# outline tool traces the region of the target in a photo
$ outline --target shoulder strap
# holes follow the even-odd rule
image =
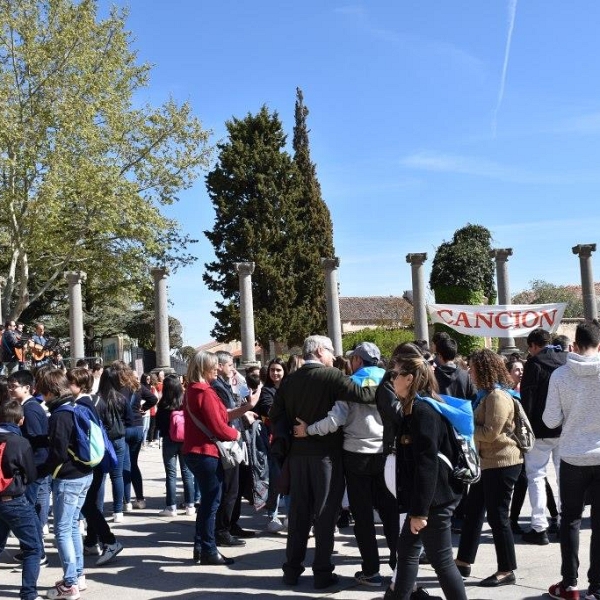
[[[217,441],[215,436],[212,433],[190,410],[188,406],[186,400],[185,405],[185,409],[187,413],[191,418],[196,427],[200,429],[210,440],[214,442]]]

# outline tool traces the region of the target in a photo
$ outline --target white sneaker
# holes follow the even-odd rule
[[[136,500],[132,502],[132,504],[133,508],[138,509],[145,509],[146,507],[146,503],[145,499],[141,499],[141,500],[136,499]]]
[[[116,523],[120,523],[124,521],[124,516],[122,512],[120,513],[114,513],[113,516],[113,522]]]
[[[86,590],[88,586],[87,587],[86,576],[82,575],[78,577],[78,582],[77,586],[80,592]],[[64,580],[60,580],[55,582],[55,586],[62,585],[64,585]]]
[[[269,533],[276,533],[281,531],[285,529],[284,525],[279,518],[275,517],[268,522],[268,523],[266,528]]]
[[[61,581],[56,584],[56,586],[50,589],[46,593],[46,597],[52,600],[58,600],[62,599],[67,600],[78,600],[81,596],[77,585],[67,586]]]
[[[131,512],[133,509],[133,504],[130,502],[126,502],[128,503],[124,503],[123,508],[123,512],[128,513],[126,512]]]
[[[178,513],[176,509],[172,509],[168,507],[159,512],[157,516],[166,517],[176,517]]]
[[[196,516],[196,510],[195,506],[186,506],[185,511],[186,516]]]
[[[105,544],[103,550],[102,554],[96,562],[96,566],[101,566],[109,562],[115,557],[123,550],[123,546],[117,540],[113,545]]]
[[[84,545],[83,549],[84,551],[84,555],[93,555],[97,556],[101,555],[101,549],[99,545],[97,544],[93,544],[95,545],[89,546]]]

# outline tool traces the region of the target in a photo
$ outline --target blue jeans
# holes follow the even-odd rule
[[[22,585],[20,591],[20,598],[24,600],[34,600],[38,597],[37,584],[40,568],[40,560],[43,554],[42,535],[40,522],[36,515],[34,507],[23,494],[10,501],[0,503],[0,551],[4,550],[8,534],[11,529],[19,541],[23,557]]]
[[[142,475],[138,465],[138,459],[143,439],[143,426],[135,426],[133,427],[127,427],[125,439],[127,444],[128,452],[126,452],[124,459],[123,475],[124,483],[124,499],[127,503],[131,502],[131,486],[133,485],[136,499],[140,500],[144,499]]]
[[[177,495],[176,491],[177,475],[177,462],[179,462],[184,492],[184,501],[188,506],[194,504],[194,477],[186,464],[181,451],[184,443],[178,442],[174,442],[168,437],[163,438],[162,454],[166,477],[166,507],[177,505]]]
[[[127,453],[127,444],[124,437],[112,441],[117,459],[117,465],[109,471],[109,475],[112,485],[113,507],[113,513],[123,513],[124,485],[124,469],[125,457]]]
[[[200,454],[190,453],[185,455],[185,461],[199,484],[201,492],[201,504],[196,516],[196,525],[194,541],[194,550],[205,556],[213,555],[218,552],[215,537],[215,528],[216,514],[220,503],[223,478],[223,469],[219,458]]]
[[[75,479],[54,479],[52,485],[54,516],[54,529],[59,556],[63,567],[65,586],[77,585],[78,578],[83,574],[83,543],[79,528],[78,518],[92,480],[92,472],[83,477]]]
[[[26,489],[26,497],[35,508],[36,513],[43,528],[48,522],[50,495],[51,476],[46,476],[46,477],[40,478],[29,484]]]

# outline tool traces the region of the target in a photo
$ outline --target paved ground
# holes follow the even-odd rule
[[[157,512],[164,507],[164,473],[160,450],[152,448],[141,452],[141,466],[145,481],[145,491],[148,504],[146,510],[137,510],[126,516],[125,522],[114,526],[114,531],[126,548],[111,564],[95,568],[93,557],[86,557],[86,574],[89,588],[81,594],[85,600],[108,599],[149,600],[163,598],[220,600],[258,596],[263,600],[272,600],[282,597],[291,599],[326,598],[344,600],[378,600],[383,597],[384,589],[359,586],[352,577],[361,566],[351,529],[342,530],[336,538],[334,562],[341,582],[336,588],[318,592],[313,589],[309,569],[301,579],[298,588],[283,587],[280,568],[284,558],[285,538],[283,534],[269,535],[263,532],[265,516],[255,514],[251,506],[244,505],[243,527],[258,530],[257,537],[249,540],[245,549],[224,549],[223,553],[236,559],[233,567],[206,567],[194,565],[191,560],[194,518],[181,515],[175,519],[161,518]],[[517,585],[490,590],[477,585],[479,580],[495,572],[495,557],[489,529],[485,529],[477,561],[467,585],[469,599],[497,599],[524,600],[541,597],[550,585],[560,579],[560,553],[558,544],[554,542],[547,546],[532,546],[519,543],[517,549],[518,564]],[[21,575],[7,562],[16,551],[16,540],[11,539],[0,564],[0,599],[17,598]],[[48,545],[49,566],[41,571],[39,582],[40,596],[62,575],[56,548]],[[589,561],[589,523],[586,518],[581,538],[581,581],[583,590]],[[424,565],[419,571],[419,584],[426,586],[432,595],[441,595],[433,569]],[[384,541],[380,538],[381,554],[387,557]],[[381,570],[384,577],[392,574],[387,566]],[[312,555],[310,548],[306,564],[310,564]],[[529,508],[525,506],[522,514],[527,516]]]

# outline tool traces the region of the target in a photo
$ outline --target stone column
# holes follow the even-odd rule
[[[74,367],[77,360],[85,356],[83,320],[81,283],[86,280],[86,273],[81,271],[70,271],[63,274],[69,285],[69,318],[70,340],[70,348],[71,366]]]
[[[498,293],[498,305],[509,305],[511,302],[511,298],[507,265],[508,259],[513,253],[512,248],[505,248],[503,249],[492,249],[489,253],[490,257],[495,259],[496,267],[496,273]],[[514,339],[511,335],[500,339],[500,354],[509,355],[514,352],[520,352],[515,345]]]
[[[253,309],[252,283],[251,276],[254,272],[255,266],[255,262],[241,262],[233,264],[239,277],[240,301],[240,326],[241,332],[242,354],[241,361],[243,365],[256,362],[255,341],[255,335]]]
[[[155,267],[150,270],[154,280],[154,299],[155,321],[155,341],[156,363],[155,370],[163,370],[168,371],[171,369],[170,356],[170,343],[169,332],[168,309],[167,282],[168,270],[166,267]]]
[[[342,355],[343,351],[342,340],[342,334],[340,314],[337,272],[340,262],[337,256],[332,258],[321,258],[321,265],[325,272],[325,286],[327,313],[327,321],[328,335],[332,341],[335,355]]]
[[[406,255],[406,262],[411,264],[412,280],[412,300],[414,315],[414,327],[415,339],[422,340],[429,340],[428,326],[425,295],[425,288],[423,270],[423,265],[427,258],[427,253],[410,253]]]
[[[572,248],[572,252],[579,255],[581,275],[583,304],[584,306],[584,318],[589,321],[597,319],[598,315],[591,257],[592,252],[596,251],[596,244],[580,244]]]

